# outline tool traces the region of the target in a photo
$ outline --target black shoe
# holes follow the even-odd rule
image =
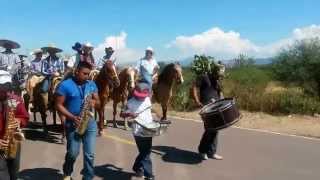
[[[153,176],[149,176],[151,177],[145,177],[145,180],[155,180],[155,177]]]
[[[133,170],[135,173],[136,178],[137,177],[141,177],[139,178],[144,177],[144,173],[142,169],[133,169]]]

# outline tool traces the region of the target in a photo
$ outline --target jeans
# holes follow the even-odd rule
[[[87,130],[85,131],[84,135],[81,136],[77,134],[73,121],[67,120],[65,124],[66,126],[67,151],[65,157],[65,161],[63,165],[63,169],[64,175],[69,176],[71,176],[73,169],[74,164],[79,153],[81,141],[83,144],[83,154],[84,160],[83,169],[81,173],[83,175],[83,179],[85,180],[89,180],[93,179],[94,175],[94,156],[96,143],[97,127],[95,120],[91,119],[88,124]]]
[[[134,136],[139,152],[138,156],[137,156],[133,166],[133,169],[134,171],[143,170],[145,178],[146,177],[153,177],[152,168],[152,162],[150,157],[152,145],[152,137],[146,137]]]
[[[42,90],[43,93],[47,93],[49,90],[51,83],[52,80],[51,77],[46,77],[43,81],[41,90]]]
[[[206,131],[206,129],[202,136],[200,143],[198,147],[198,151],[201,153],[204,153],[208,155],[214,155],[216,153],[217,149],[217,141],[218,131]]]
[[[6,159],[8,160],[2,159],[0,157],[0,180],[15,180],[18,178],[18,174],[20,166],[20,157],[21,153],[20,144],[18,147],[17,154],[15,159]]]

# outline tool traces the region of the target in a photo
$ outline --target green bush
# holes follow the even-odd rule
[[[279,79],[276,73],[274,75],[274,66],[259,66],[249,65],[247,66],[240,66],[229,69],[227,69],[225,78],[223,81],[223,92],[225,97],[234,97],[240,109],[251,111],[259,111],[274,114],[290,114],[294,113],[299,114],[308,114],[312,115],[316,113],[320,114],[320,101],[319,97],[305,91],[305,86],[312,86],[312,83],[308,82],[307,85],[303,86],[299,83],[280,82],[277,86],[281,87],[279,91],[273,91],[267,92],[266,89],[270,83]],[[170,108],[177,111],[189,111],[195,109],[195,104],[190,95],[190,91],[192,84],[196,77],[191,68],[183,68],[183,74],[185,82],[181,85],[175,86],[171,101]]]

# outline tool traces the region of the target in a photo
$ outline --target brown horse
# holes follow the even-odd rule
[[[32,111],[34,115],[34,121],[36,121],[36,113],[39,112],[41,116],[44,133],[45,131],[47,134],[47,120],[46,122],[47,115],[47,111],[51,112],[53,116],[53,122],[55,126],[56,124],[56,111],[54,107],[54,98],[53,93],[60,82],[62,81],[62,77],[57,77],[52,80],[52,83],[48,93],[43,93],[42,90],[42,85],[43,81],[36,83],[35,87],[33,89],[33,103],[32,101],[33,106]],[[63,122],[61,122],[62,128],[63,126]],[[63,135],[64,137],[64,133],[62,130]],[[30,102],[26,102],[26,104],[28,103]]]
[[[98,88],[98,93],[101,103],[101,108],[97,109],[99,116],[99,120],[98,124],[99,128],[99,135],[101,135],[103,131],[104,127],[104,108],[107,103],[110,99],[111,92],[112,92],[114,88],[118,87],[120,85],[120,81],[113,61],[109,60],[107,60],[104,64],[98,75],[94,78],[96,84]]]
[[[174,83],[175,81],[178,85],[179,84],[183,83],[183,79],[182,70],[181,66],[177,63],[171,63],[164,67],[163,71],[159,74],[158,80],[152,87],[153,91],[152,102],[157,102],[161,105],[162,109],[163,116],[162,116],[161,120],[166,120],[167,118],[167,108],[169,104],[170,100],[172,96],[172,91]]]
[[[134,89],[136,80],[137,80],[137,72],[133,67],[129,67],[122,70],[119,75],[120,82],[120,86],[114,89],[112,93],[111,97],[113,100],[113,125],[116,129],[117,125],[116,120],[117,109],[117,105],[120,101],[122,104],[122,108],[123,108],[127,101],[128,95],[129,97],[129,92]],[[124,127],[127,131],[128,127],[128,123],[126,119],[124,119]]]

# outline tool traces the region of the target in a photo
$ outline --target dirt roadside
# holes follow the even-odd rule
[[[238,127],[256,129],[264,130],[281,133],[310,137],[320,138],[320,117],[309,116],[303,115],[282,115],[276,116],[260,112],[253,112],[241,111],[242,117],[239,122],[234,125]],[[199,117],[198,111],[186,112],[169,111],[168,114],[170,116],[175,116],[190,119],[201,120],[200,115]],[[156,105],[154,107],[156,114],[160,114],[161,110],[160,106]]]

